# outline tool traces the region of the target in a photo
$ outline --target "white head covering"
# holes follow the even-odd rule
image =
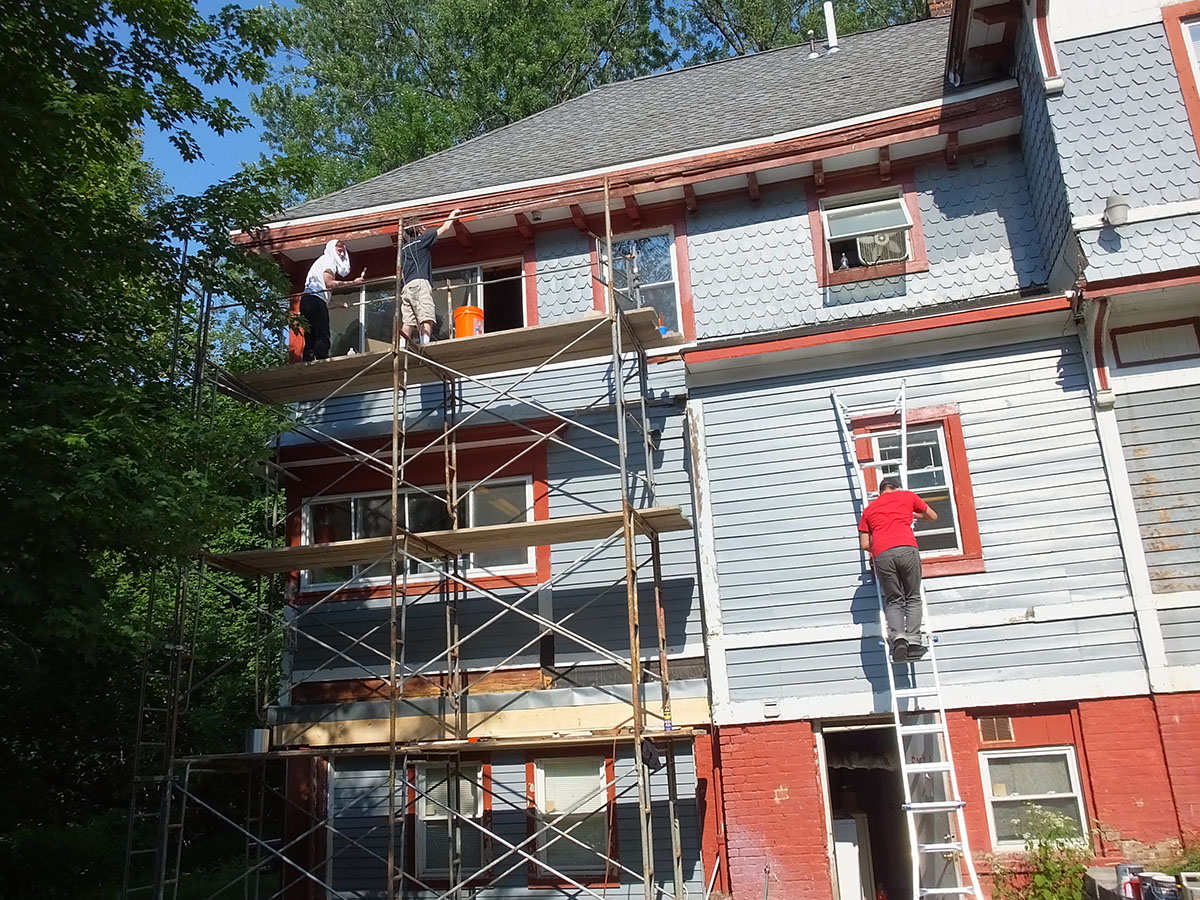
[[[311,266],[306,277],[304,292],[319,295],[328,303],[330,299],[330,292],[324,283],[324,272],[329,271],[340,277],[346,277],[350,271],[350,261],[348,252],[343,249],[340,253],[337,247],[339,240],[333,239],[326,243],[323,253]]]

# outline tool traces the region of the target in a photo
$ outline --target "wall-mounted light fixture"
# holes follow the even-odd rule
[[[1107,200],[1103,216],[1105,224],[1116,226],[1122,225],[1127,222],[1130,208],[1130,201],[1128,196],[1119,194],[1113,194]]]

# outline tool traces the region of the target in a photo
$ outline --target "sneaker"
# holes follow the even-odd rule
[[[421,346],[425,346],[431,344],[431,336],[427,334],[422,333],[420,336],[420,340],[419,342]]]
[[[897,639],[893,642],[891,658],[893,663],[905,663],[908,659],[908,643],[903,639]]]

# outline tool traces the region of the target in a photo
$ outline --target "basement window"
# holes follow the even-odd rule
[[[1023,850],[1025,836],[1030,830],[1030,808],[1054,814],[1065,822],[1070,832],[1083,841],[1087,838],[1087,823],[1079,773],[1074,749],[1068,746],[985,752],[981,754],[981,764],[993,845],[998,850]]]

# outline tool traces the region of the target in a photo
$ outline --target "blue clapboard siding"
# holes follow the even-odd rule
[[[1125,394],[1119,397],[1116,413],[1152,588],[1156,594],[1200,590],[1200,474],[1196,464],[1200,456],[1200,384]]]
[[[611,410],[614,401],[611,359],[607,356],[593,360],[553,365],[530,375],[527,370],[484,377],[489,387],[462,381],[459,421],[485,405],[489,408],[472,416],[468,425],[486,425],[504,421],[500,417],[523,420],[545,418],[547,409],[563,416],[588,407],[593,411]],[[390,433],[392,421],[392,394],[388,390],[334,398],[323,404],[297,404],[297,414],[303,423],[342,440]],[[441,428],[444,397],[441,382],[418,385],[409,392],[404,417],[407,429],[414,431]],[[650,395],[660,401],[684,394],[684,369],[681,361],[669,360],[649,366],[648,377]],[[627,397],[636,397],[638,379],[631,359],[622,364]],[[302,429],[283,435],[284,445],[305,444],[317,438]]]
[[[329,601],[302,616],[292,661],[294,681],[386,676],[387,666],[389,599]],[[556,621],[621,656],[628,656],[629,638],[623,540],[619,540],[553,587],[552,604]],[[609,465],[563,446],[552,446],[547,457],[551,517],[562,517],[620,510],[621,496],[614,443],[578,428],[569,434],[571,445],[609,461]],[[663,606],[669,654],[701,656],[702,644],[694,531],[662,535]],[[538,665],[538,624],[513,612],[490,624],[462,647],[462,666],[478,670],[502,663],[508,666]],[[685,417],[678,407],[655,407],[651,423],[662,435],[654,460],[657,505],[677,505],[692,520],[690,483],[684,437]],[[420,665],[441,653],[446,647],[444,606],[435,595],[415,603],[408,611],[406,657],[409,665]],[[641,569],[640,612],[644,653],[656,657],[658,640],[650,567]],[[488,598],[471,593],[462,604],[461,633],[465,635],[491,620],[504,609]],[[563,635],[556,636],[557,663],[602,662],[604,657]],[[551,550],[551,573],[563,573],[582,555],[595,547],[595,542],[554,545]],[[630,430],[630,472],[640,474],[645,470],[640,434]],[[589,416],[580,421],[610,436],[616,434],[612,416]],[[511,603],[517,600],[525,590],[513,589],[496,592]],[[537,613],[538,598],[530,596],[521,607]],[[649,547],[647,539],[638,541],[644,560]],[[441,660],[428,671],[445,670]],[[509,660],[510,655],[532,641],[531,645]],[[644,487],[638,496],[648,505]],[[337,656],[331,647],[351,658]]]
[[[338,757],[332,763],[330,808],[332,821],[330,881],[335,889],[348,897],[371,898],[386,896],[388,768],[387,757]],[[498,838],[516,846],[528,838],[526,753],[508,751],[491,754],[492,823],[489,830]],[[676,743],[678,803],[685,888],[697,897],[704,889],[699,853],[695,768],[690,744]],[[616,822],[619,864],[638,872],[642,871],[638,808],[631,753],[627,746],[618,749],[615,763],[616,787],[618,794]],[[493,873],[497,876],[517,863],[515,870],[495,883],[474,892],[479,898],[494,898],[588,896],[575,889],[529,888],[527,861],[513,854],[495,863]],[[651,776],[651,796],[653,804],[656,884],[669,889],[672,876],[671,849],[667,803],[668,795],[665,768]],[[622,873],[619,886],[605,889],[604,896],[631,900],[642,895],[641,881]],[[508,849],[499,840],[493,841],[489,859],[498,860]],[[433,897],[410,883],[404,892],[409,897]],[[596,756],[611,754],[612,744],[595,748]],[[397,847],[398,859],[404,849]],[[541,755],[553,756],[552,750]]]
[[[1190,608],[1158,610],[1158,615],[1163,634],[1165,648],[1169,665],[1184,666],[1200,666],[1200,608],[1194,606]]]
[[[1115,522],[1090,405],[1085,368],[1076,341],[1056,339],[837,371],[790,375],[697,391],[703,396],[721,607],[726,634],[738,635],[741,647],[728,654],[735,701],[741,689],[757,697],[771,678],[777,694],[803,695],[865,688],[864,661],[878,653],[875,639],[765,647],[743,637],[785,628],[876,623],[878,615],[874,587],[863,578],[848,470],[830,398],[831,388],[849,405],[890,404],[902,378],[907,379],[910,408],[955,403],[959,408],[987,572],[927,579],[928,599],[933,616],[1004,610],[1018,616],[1027,608],[1129,596]],[[1095,621],[1040,622],[989,627],[942,638],[947,682],[993,679],[998,665],[977,644],[1003,650],[1005,677],[1023,678],[1139,667],[1140,661],[1133,619],[1127,616]]]
[[[823,289],[817,285],[808,201],[803,190],[794,187],[764,188],[760,203],[752,205],[746,197],[701,202],[699,211],[688,218],[688,241],[697,337],[701,339],[824,324],[903,310],[918,310],[959,300],[1044,284],[1047,278],[1046,262],[1023,161],[1016,150],[996,149],[977,156],[965,154],[956,170],[937,164],[918,167],[915,179],[930,267],[928,272]]]

